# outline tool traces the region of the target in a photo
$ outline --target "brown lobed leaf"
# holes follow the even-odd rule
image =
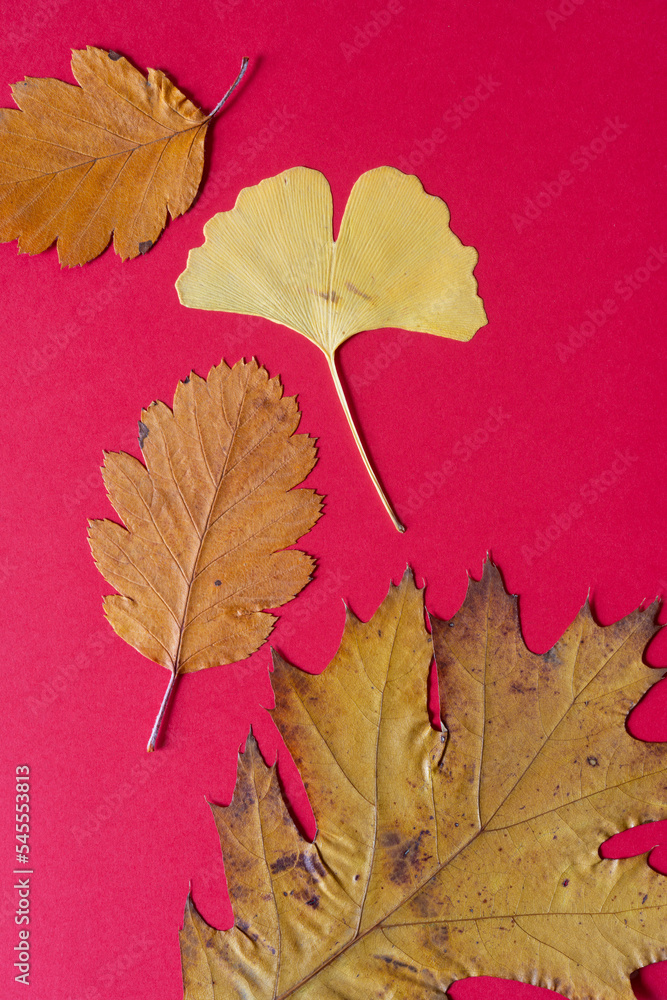
[[[229,368],[224,362],[211,369],[207,381],[192,373],[175,391],[173,411],[160,401],[141,412],[140,439],[146,465],[126,453],[106,453],[103,474],[110,500],[126,527],[109,520],[90,521],[90,542],[95,562],[107,581],[120,592],[103,599],[106,616],[117,633],[146,656],[170,670],[173,676],[243,659],[259,648],[271,632],[276,618],[262,609],[278,607],[295,597],[310,579],[315,560],[301,551],[289,548],[320,518],[322,498],[311,489],[293,489],[311,472],[316,460],[315,440],[304,434],[295,435],[300,416],[294,397],[283,397],[279,377],[272,378],[254,361]]]
[[[624,726],[626,715],[656,677],[641,656],[655,629],[652,610],[636,612],[606,629],[595,624],[587,604],[559,642],[544,655],[531,654],[522,640],[515,597],[507,595],[498,570],[488,562],[480,582],[471,581],[465,603],[451,621],[432,620],[433,646],[424,625],[423,598],[408,572],[367,624],[348,613],[340,649],[322,676],[310,676],[277,659],[274,678],[277,720],[303,777],[319,826],[314,843],[303,840],[289,816],[274,769],[266,769],[251,739],[241,760],[232,805],[213,808],[224,854],[236,925],[227,932],[210,928],[189,898],[181,938],[185,1000],[286,1000],[365,1000],[372,996],[404,1000],[437,1000],[455,979],[486,974],[555,989],[574,1000],[634,1000],[629,975],[637,968],[667,956],[667,882],[640,858],[630,861],[601,860],[599,843],[620,830],[663,814],[667,748],[634,740]],[[425,705],[431,650],[437,665],[443,723],[442,734],[431,729]]]
[[[27,78],[11,87],[18,110],[0,108],[0,241],[19,240],[19,251],[31,254],[43,253],[56,239],[60,264],[70,266],[86,263],[104,251],[112,235],[115,249],[124,260],[147,252],[165,227],[168,209],[172,219],[186,212],[195,197],[202,175],[206,129],[211,119],[189,101],[161,71],[150,69],[145,77],[118,53],[88,46],[87,50],[73,50],[71,66],[79,88],[54,79]]]

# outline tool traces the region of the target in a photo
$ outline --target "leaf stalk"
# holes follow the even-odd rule
[[[175,687],[176,680],[178,676],[178,672],[172,671],[171,676],[157,716],[155,721],[147,747],[147,752],[152,752],[156,749],[156,744],[159,733],[166,711],[169,702]]]
[[[236,79],[223,97],[210,114],[208,119],[212,119],[222,108],[241,81],[246,72],[249,61],[248,57],[243,57],[240,71]]]
[[[395,527],[401,533],[405,532],[405,527],[398,519],[378,479],[367,455],[351,414],[344,391],[337,372],[335,356],[326,354],[334,383],[337,393],[364,464],[381,500]]]

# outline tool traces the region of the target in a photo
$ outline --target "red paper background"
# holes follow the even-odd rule
[[[268,646],[247,661],[182,679],[160,750],[149,758],[143,749],[168,677],[112,633],[102,617],[101,596],[109,590],[93,565],[86,541],[86,518],[112,515],[98,471],[103,449],[138,452],[135,427],[142,405],[171,398],[178,378],[253,354],[299,398],[303,430],[319,437],[319,461],[308,482],[327,496],[325,515],[301,545],[318,559],[317,579],[283,611],[272,642],[299,667],[322,670],[336,649],[343,623],[343,598],[366,619],[410,562],[434,614],[450,617],[464,598],[467,572],[477,576],[489,550],[519,599],[526,640],[533,650],[546,651],[574,617],[589,591],[598,620],[608,624],[667,590],[664,418],[664,267],[643,271],[647,260],[665,261],[661,32],[665,6],[651,0],[536,0],[532,2],[435,4],[413,0],[367,2],[244,0],[85,3],[75,0],[4,4],[1,105],[11,105],[8,84],[29,75],[70,80],[69,49],[90,44],[120,50],[140,68],[161,67],[205,109],[213,108],[248,54],[252,67],[239,94],[210,131],[203,194],[188,214],[172,223],[147,256],[123,265],[111,250],[86,267],[61,272],[54,249],[38,257],[18,256],[15,244],[0,246],[3,426],[0,589],[4,626],[0,924],[0,995],[13,1000],[27,991],[13,981],[13,777],[16,764],[32,770],[32,1000],[177,1000],[182,994],[177,934],[189,885],[206,920],[221,927],[230,923],[219,845],[206,798],[227,803],[233,790],[236,754],[252,723],[269,757],[279,744],[269,715]],[[479,250],[477,277],[490,322],[468,344],[390,330],[366,332],[343,345],[338,362],[373,461],[408,530],[397,535],[362,468],[319,351],[296,333],[264,321],[183,309],[172,286],[211,214],[232,207],[239,189],[299,163],[322,170],[333,187],[337,223],[357,175],[383,163],[415,171],[429,192],[448,201],[456,235]],[[450,992],[458,1000],[547,996],[537,988],[479,978],[458,983]],[[635,733],[667,740],[667,696],[659,684],[635,715]],[[644,998],[667,997],[667,962],[642,974],[635,989]],[[589,337],[577,332],[607,301],[609,313]],[[661,635],[647,654],[651,665],[666,665],[667,645]],[[502,415],[495,430],[484,430],[492,410]]]

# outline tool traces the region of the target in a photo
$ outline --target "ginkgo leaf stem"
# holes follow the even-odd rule
[[[169,701],[174,690],[178,674],[175,670],[172,673],[153,727],[146,751],[151,752],[155,750],[157,740],[162,722],[164,718]]]
[[[385,494],[367,455],[351,414],[343,388],[338,375],[335,359],[335,355],[330,356],[327,352],[327,358],[336,390],[364,464],[374,484],[380,498],[396,529],[400,532],[404,532],[405,528],[398,519]]]
[[[208,118],[213,118],[221,109],[241,81],[246,71],[249,61],[248,57],[243,57],[240,71],[236,79],[223,97],[210,114]]]

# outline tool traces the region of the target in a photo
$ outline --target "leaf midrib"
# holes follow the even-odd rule
[[[90,156],[70,166],[34,174],[30,177],[14,181],[6,185],[8,188],[30,183],[48,177],[54,177],[70,170],[78,169],[88,164],[92,167],[96,163],[111,158],[129,154],[128,159],[137,151],[158,143],[167,144],[177,137],[202,128],[209,124],[210,118],[207,118],[203,121],[180,130],[173,130],[170,135],[162,136],[144,143],[137,143],[129,148],[98,156]],[[71,149],[42,138],[37,140],[60,148]],[[18,164],[11,161],[2,161],[18,168],[26,169],[22,164]],[[0,184],[0,188],[6,186]]]
[[[235,423],[231,431],[227,453],[224,464],[216,485],[203,530],[200,536],[192,571],[180,626],[178,644],[174,660],[174,673],[180,673],[180,659],[183,639],[187,625],[189,608],[193,590],[198,575],[197,569],[205,538],[210,525],[212,513],[214,509],[219,492],[225,477],[230,456],[233,448],[241,417],[247,396],[251,372],[247,371],[243,394],[238,409]],[[202,446],[202,454],[204,450]]]

